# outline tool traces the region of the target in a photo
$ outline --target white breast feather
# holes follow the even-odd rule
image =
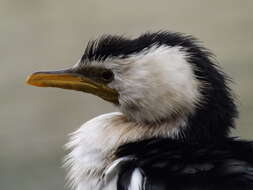
[[[128,190],[144,190],[145,182],[145,178],[142,173],[141,169],[137,168],[133,171],[131,178],[130,184],[128,188]]]
[[[142,139],[160,136],[169,136],[171,137],[176,136],[180,126],[184,126],[184,121],[179,121],[161,126],[141,126],[134,122],[128,121],[122,113],[118,112],[110,113],[99,116],[83,124],[80,129],[79,129],[71,135],[70,141],[66,146],[71,152],[65,157],[65,167],[67,167],[69,171],[67,177],[70,185],[73,189],[80,190],[105,190],[110,187],[111,190],[116,189],[117,170],[122,160],[115,160],[113,153],[120,145]],[[102,180],[103,173],[110,174],[111,180]],[[114,168],[113,164],[117,163]]]

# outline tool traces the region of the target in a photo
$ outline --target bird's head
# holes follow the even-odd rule
[[[120,36],[112,36],[108,35],[89,42],[84,53],[79,62],[71,68],[65,70],[33,73],[28,79],[29,84],[42,87],[56,87],[81,91],[94,94],[110,102],[114,103],[129,120],[139,123],[160,123],[179,119],[184,121],[181,125],[190,126],[190,130],[184,131],[184,135],[192,135],[205,136],[200,132],[202,128],[208,136],[217,134],[225,135],[234,124],[234,118],[236,115],[236,109],[229,89],[226,83],[226,77],[215,64],[208,51],[199,45],[194,38],[182,34],[167,32],[159,32],[157,33],[147,33],[135,39],[130,39]]]

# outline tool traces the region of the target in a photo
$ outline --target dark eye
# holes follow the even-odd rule
[[[102,76],[103,80],[108,81],[108,82],[112,81],[114,76],[112,71],[108,70],[102,72]]]

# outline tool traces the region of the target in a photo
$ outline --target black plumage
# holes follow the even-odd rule
[[[133,55],[139,53],[144,51],[142,50],[147,50],[152,47],[156,46],[158,47],[163,45],[168,46],[180,46],[185,48],[189,48],[188,52],[196,53],[201,51],[204,55],[211,55],[209,51],[203,47],[198,44],[198,40],[191,36],[176,32],[159,31],[154,33],[145,33],[136,38],[133,39],[118,35],[104,35],[98,39],[89,41],[88,45],[87,45],[83,55],[81,59],[82,62],[99,61],[104,61],[110,58],[126,58]]]
[[[228,190],[251,190],[253,187],[253,159],[252,142],[248,141],[244,141],[232,138],[223,138],[225,139],[219,140],[196,142],[190,142],[168,139],[153,139],[127,144],[120,147],[117,153],[117,157],[124,157],[126,156],[134,158],[122,166],[119,176],[118,185],[118,190],[127,190],[129,185],[134,168],[139,168],[143,173],[143,178],[145,178],[142,189],[151,190]]]

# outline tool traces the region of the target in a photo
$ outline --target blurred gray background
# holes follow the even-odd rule
[[[88,40],[105,33],[118,34],[125,34],[129,36],[135,36],[143,32],[163,29],[182,32],[194,35],[203,41],[205,46],[212,50],[227,73],[236,81],[232,86],[237,95],[241,114],[238,124],[238,129],[232,133],[248,139],[253,139],[253,105],[251,100],[253,92],[252,82],[253,56],[253,11],[253,0],[247,0],[215,0],[211,1],[195,0],[179,1],[159,0],[155,1],[81,0],[0,0],[0,124],[0,190],[64,190],[64,170],[61,166],[61,159],[66,153],[62,146],[68,141],[68,134],[76,129],[85,121],[97,115],[116,110],[113,106],[96,97],[82,93],[49,88],[36,88],[25,84],[26,76],[34,71],[64,68],[70,66],[76,62],[81,55]]]

